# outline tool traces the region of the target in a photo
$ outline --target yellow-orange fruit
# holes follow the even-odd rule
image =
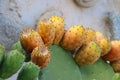
[[[96,39],[96,33],[93,29],[89,28],[86,28],[85,31],[85,37],[83,45],[84,44],[89,43],[91,41],[95,41]]]
[[[120,59],[120,40],[113,40],[115,41],[111,41],[111,51],[110,49],[109,53],[102,57],[107,61],[108,61],[112,62]]]
[[[96,36],[96,41],[98,41],[104,38],[103,34],[101,32],[97,31],[95,32]]]
[[[111,45],[110,41],[106,38],[104,38],[98,41],[98,45],[100,46],[102,53],[101,51],[101,56],[103,56],[107,54],[111,49]]]
[[[68,29],[64,35],[63,38],[61,42],[61,46],[66,49],[69,50],[75,50],[77,48],[81,47],[82,43],[83,45],[84,34],[85,30],[84,30],[83,26],[79,25],[77,26],[73,26]]]
[[[97,61],[100,57],[101,53],[101,50],[99,46],[97,46],[99,45],[94,42],[92,41],[84,45],[79,49],[81,50],[78,50],[77,54],[75,56],[75,60],[78,65],[83,66],[87,65],[92,64]]]
[[[100,47],[102,52],[101,51],[101,56],[103,56],[107,54],[110,50],[111,48],[111,44],[109,39],[108,41],[108,39],[104,37],[102,33],[98,31],[96,31],[96,41]]]
[[[45,46],[41,37],[38,33],[39,32],[37,32],[30,28],[27,28],[25,29],[21,32],[20,39],[21,44],[23,48],[24,49],[29,53],[31,53],[34,48],[38,46],[42,46],[41,47]]]
[[[46,47],[42,48],[41,47],[37,47],[33,49],[35,50],[32,51],[31,58],[32,62],[36,64],[37,65],[42,68],[46,67],[50,60],[50,52]]]
[[[55,38],[53,42],[53,44],[59,44],[59,43],[61,40],[63,36],[65,28],[64,19],[62,17],[55,15],[53,16],[52,17],[51,15],[50,20],[55,28]]]
[[[37,26],[37,30],[40,35],[42,38],[46,46],[49,46],[53,44],[53,40],[55,39],[55,29],[52,23],[49,19],[45,19],[41,21],[40,21]]]

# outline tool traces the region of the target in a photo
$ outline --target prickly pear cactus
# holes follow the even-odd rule
[[[2,61],[4,56],[5,48],[4,46],[0,45],[0,65]]]
[[[30,60],[30,54],[27,54],[23,48],[22,47],[20,41],[17,41],[17,42],[13,44],[12,49],[15,50],[16,49],[20,52],[25,56],[25,62],[31,61]]]
[[[26,66],[25,64],[18,75],[17,80],[38,80],[36,78],[38,77],[40,69],[38,66],[31,62],[27,62],[29,63],[26,63]]]
[[[21,53],[17,50],[12,50],[8,53],[7,54],[7,55],[5,59],[4,61],[3,59],[3,64],[1,65],[0,72],[0,78],[6,79],[10,77],[18,71],[22,65],[24,61],[25,57],[25,56],[21,54],[23,53]]]
[[[0,80],[5,80],[1,78],[0,78]]]
[[[40,75],[40,80],[82,80],[81,73],[79,70],[79,68],[74,61],[72,57],[72,55],[70,55],[70,52],[65,50],[60,47],[56,45],[54,45],[50,47],[51,55],[51,60],[47,67],[43,69]]]
[[[91,65],[85,66],[81,66],[80,68],[80,72],[81,70],[83,80],[111,80],[114,74],[114,72],[111,66],[105,62],[101,59],[100,58],[97,62]]]
[[[114,75],[112,79],[113,80],[120,80],[120,74],[118,73],[114,74]]]

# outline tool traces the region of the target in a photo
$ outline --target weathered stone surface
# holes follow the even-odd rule
[[[17,11],[15,11],[15,6],[14,6],[9,2],[13,0],[0,0],[0,44],[4,45],[5,46],[7,50],[11,49],[13,43],[15,42],[19,39],[19,35],[22,29],[26,27],[24,23],[20,20],[20,17]]]
[[[110,13],[109,16],[109,22],[110,26],[109,26],[111,34],[111,39],[114,40],[115,39],[116,40],[120,40],[120,14],[112,13]]]
[[[98,0],[75,0],[75,1],[79,6],[87,8],[90,7],[94,6]]]

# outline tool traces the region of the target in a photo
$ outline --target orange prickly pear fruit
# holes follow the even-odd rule
[[[41,47],[45,46],[41,37],[38,33],[39,32],[37,32],[30,28],[27,28],[23,30],[20,35],[20,40],[22,47],[26,52],[31,53],[34,48],[38,46],[42,46]]]

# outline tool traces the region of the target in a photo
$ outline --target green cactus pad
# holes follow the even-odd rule
[[[26,62],[30,61],[30,54],[27,54],[23,48],[22,47],[20,41],[17,41],[17,42],[13,44],[12,49],[16,50],[14,49],[16,49],[22,53],[24,56],[25,54],[26,59],[25,60]]]
[[[29,63],[26,63],[25,67],[24,65],[20,72],[17,78],[17,80],[36,80],[37,76],[38,77],[40,69],[38,66],[31,62],[27,62]]]
[[[46,66],[48,67],[45,67],[42,71],[40,75],[40,80],[82,80],[81,73],[79,70],[79,68],[76,64],[73,58],[72,57],[72,56],[69,51],[67,51],[63,49],[59,46],[55,45],[51,46],[49,47],[51,48],[49,48],[51,52],[51,58],[50,63]]]
[[[120,80],[120,74],[119,73],[115,73],[112,80]]]
[[[97,62],[91,65],[85,66],[81,66],[80,68],[80,72],[81,70],[83,80],[111,80],[114,74],[114,72],[111,66],[107,63],[101,59],[100,58]]]
[[[0,46],[0,65],[2,61],[4,56],[5,51],[5,47],[1,45]]]
[[[4,59],[2,66],[1,64],[0,73],[0,77],[4,79],[8,78],[17,72],[22,65],[24,61],[25,57],[25,56],[21,54],[23,53],[21,53],[17,50],[13,50],[9,52],[6,57],[5,60]]]
[[[0,80],[5,80],[1,78],[0,78]]]

